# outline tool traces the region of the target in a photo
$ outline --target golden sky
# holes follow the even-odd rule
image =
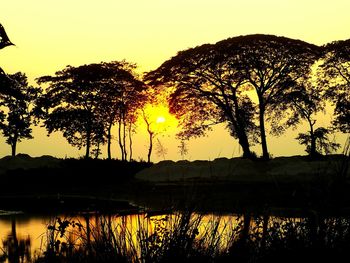
[[[138,64],[140,73],[155,68],[178,51],[206,43],[213,43],[226,38],[241,35],[260,33],[280,35],[299,39],[316,44],[324,44],[331,41],[350,38],[350,20],[348,12],[350,8],[350,1],[346,0],[228,0],[101,0],[63,0],[59,1],[47,0],[13,0],[0,2],[0,22],[5,28],[11,40],[17,46],[4,48],[0,53],[0,66],[8,73],[24,71],[32,82],[37,77],[48,74],[52,74],[68,65],[78,66],[89,63],[124,59]],[[220,127],[208,137],[192,141],[189,146],[188,159],[213,159],[219,157],[231,157],[240,154],[238,144]],[[18,144],[18,152],[25,152],[35,156],[46,154],[62,157],[83,155],[83,151],[79,151],[69,146],[58,133],[48,139],[44,128],[36,128],[34,132],[35,139]],[[275,156],[284,155],[304,154],[303,150],[294,139],[298,131],[292,131],[279,138],[268,138],[271,153]],[[177,159],[181,158],[177,152],[177,143],[172,139],[174,134],[170,133],[159,137],[169,150],[167,159]],[[146,138],[140,133],[137,139],[135,155],[146,159]],[[4,139],[0,137],[0,157],[10,153],[10,147],[4,143]],[[339,141],[343,142],[345,137],[339,135]],[[328,121],[320,119],[320,125]],[[114,153],[118,150],[115,144]],[[155,160],[163,159],[155,156]]]

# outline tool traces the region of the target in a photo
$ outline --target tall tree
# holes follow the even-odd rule
[[[68,66],[61,71],[56,72],[56,76],[44,76],[38,79],[38,83],[48,83],[49,85],[44,95],[42,96],[40,105],[43,110],[38,112],[42,114],[44,120],[44,124],[49,133],[56,131],[62,131],[64,136],[69,143],[80,148],[86,146],[85,158],[90,156],[91,147],[95,145],[94,153],[98,153],[99,146],[107,141],[108,147],[108,157],[111,157],[110,147],[111,141],[111,129],[114,123],[120,120],[120,115],[126,115],[127,110],[132,101],[131,96],[135,96],[132,100],[137,101],[137,97],[135,93],[129,92],[129,90],[137,90],[143,83],[138,81],[132,73],[133,65],[124,61],[120,62],[116,61],[115,62],[84,65],[77,67]],[[126,92],[128,95],[128,101],[124,99]]]
[[[300,144],[306,145],[306,151],[310,156],[312,158],[317,158],[320,154],[324,153],[328,154],[332,151],[336,150],[339,144],[330,141],[328,137],[332,132],[331,130],[324,127],[317,127],[317,121],[320,117],[319,114],[326,114],[326,102],[323,95],[323,87],[318,85],[315,86],[311,79],[306,80],[298,86],[293,88],[291,92],[285,97],[284,102],[276,107],[277,110],[273,113],[272,117],[275,119],[286,119],[285,123],[279,126],[275,126],[277,129],[276,134],[291,126],[295,128],[301,121],[305,121],[310,129],[305,133],[299,133],[296,139],[298,140]]]
[[[12,156],[16,156],[16,148],[18,143],[23,139],[33,139],[31,126],[33,122],[33,114],[32,109],[37,98],[41,91],[41,88],[35,88],[29,85],[28,84],[26,74],[19,72],[8,76],[10,80],[8,84],[7,90],[12,90],[11,94],[0,94],[0,106],[5,107],[6,111],[3,116],[5,120],[0,123],[0,128],[3,134],[6,138],[6,142],[11,146],[12,152]],[[12,95],[16,93],[16,96]]]
[[[269,155],[267,147],[265,125],[266,114],[271,112],[276,104],[283,103],[285,94],[297,84],[298,80],[308,73],[311,65],[315,62],[320,52],[318,47],[301,41],[286,38],[267,35],[249,35],[224,40],[212,45],[207,44],[181,52],[176,56],[162,64],[159,68],[147,74],[145,79],[154,85],[161,85],[175,88],[170,104],[173,111],[182,114],[184,126],[192,130],[190,134],[201,135],[206,128],[210,127],[212,123],[226,122],[233,136],[238,138],[245,157],[251,157],[250,147],[248,136],[252,137],[250,142],[254,142],[257,132],[253,121],[256,110],[258,112],[260,137],[264,159],[268,159]],[[257,108],[246,94],[251,89],[255,90],[258,102]]]
[[[341,132],[348,133],[350,132],[350,39],[343,41],[336,41],[329,44],[324,47],[325,50],[322,64],[320,68],[319,77],[319,85],[327,87],[326,88],[325,96],[332,102],[335,107],[334,114],[335,118],[333,122],[334,127]]]
[[[314,45],[301,41],[287,38],[268,35],[249,35],[230,39],[222,41],[217,44],[221,50],[227,50],[227,55],[231,57],[230,69],[239,71],[246,87],[255,91],[258,101],[258,114],[260,133],[260,138],[262,149],[263,159],[269,159],[269,155],[266,137],[266,126],[265,122],[268,116],[276,109],[276,105],[284,103],[287,94],[297,85],[299,81],[309,74],[311,67],[319,57],[320,53],[320,48]]]
[[[40,107],[44,110],[41,112],[44,120],[44,124],[49,134],[55,131],[62,131],[64,136],[70,144],[79,148],[85,146],[86,150],[85,157],[88,158],[90,154],[91,146],[95,139],[100,139],[103,128],[103,123],[99,117],[99,103],[100,99],[99,95],[102,88],[100,81],[104,78],[104,73],[99,64],[91,64],[77,67],[68,66],[63,70],[56,72],[56,76],[45,76],[41,77],[37,80],[39,84],[44,83],[49,84],[45,94],[40,98]]]
[[[154,123],[144,109],[142,109],[142,115],[144,122],[145,122],[148,135],[149,138],[148,139],[149,143],[147,157],[147,162],[150,163],[153,149],[154,139],[155,138],[157,134],[156,132],[152,127]]]
[[[290,103],[292,110],[293,115],[289,118],[288,122],[295,126],[300,120],[306,120],[309,127],[308,135],[310,139],[308,142],[307,152],[314,158],[318,155],[316,143],[317,137],[315,126],[317,120],[316,115],[320,112],[325,110],[325,102],[322,97],[322,91],[313,86],[308,82],[307,83],[299,88],[301,89],[295,89],[289,94],[287,98]],[[300,133],[298,137],[302,136]]]
[[[100,95],[102,99],[100,105],[101,105],[103,118],[106,126],[107,142],[107,154],[109,159],[111,159],[111,152],[112,128],[116,123],[118,126],[118,142],[121,152],[122,160],[127,160],[127,136],[129,143],[129,159],[132,159],[132,137],[133,131],[137,118],[137,111],[141,108],[145,101],[144,91],[146,88],[143,82],[139,80],[134,72],[136,68],[136,65],[123,61],[119,62],[115,61],[110,63],[103,63],[103,67],[110,72],[109,80],[107,79],[104,84],[104,88]]]
[[[252,131],[256,128],[253,122],[254,110],[252,101],[247,97],[242,88],[244,82],[241,78],[240,73],[231,69],[230,58],[227,54],[218,50],[216,45],[210,45],[206,44],[198,47],[179,52],[176,56],[165,62],[157,69],[146,74],[144,79],[154,86],[162,86],[170,89],[170,97],[169,102],[171,112],[177,116],[183,129],[179,134],[179,138],[186,139],[204,135],[207,130],[210,130],[213,125],[220,123],[226,123],[232,135],[237,138],[243,150],[243,156],[250,158],[253,156],[250,149],[249,135],[256,135]]]

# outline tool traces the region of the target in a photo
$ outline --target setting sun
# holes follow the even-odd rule
[[[147,119],[153,128],[153,129],[158,130],[162,130],[162,132],[166,130],[169,131],[173,131],[177,129],[177,127],[178,121],[175,116],[169,113],[169,109],[166,105],[162,104],[152,105],[150,104],[145,106],[144,111],[144,115]],[[138,120],[142,123],[144,123],[143,117]]]
[[[158,117],[157,118],[156,123],[164,123],[166,121],[165,117],[161,116],[160,116]]]

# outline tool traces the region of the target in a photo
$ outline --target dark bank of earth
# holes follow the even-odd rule
[[[180,161],[176,162],[166,161],[153,165],[137,162],[123,162],[116,160],[93,160],[59,159],[49,156],[45,156],[33,158],[27,155],[20,155],[14,158],[8,157],[0,159],[0,174],[2,189],[0,195],[0,209],[10,210],[59,211],[73,210],[104,211],[134,211],[138,207],[148,208],[153,210],[186,209],[191,205],[191,209],[208,212],[239,212],[249,209],[259,212],[268,209],[277,215],[282,207],[284,213],[291,208],[294,212],[313,209],[322,210],[328,213],[346,213],[350,205],[349,170],[345,168],[349,165],[349,158],[342,155],[328,156],[314,162],[305,156],[281,157],[275,158],[267,162],[255,161],[239,158],[228,159],[222,158],[211,161]]]
[[[132,185],[133,178],[136,173],[151,165],[143,162],[126,162],[115,160],[58,159],[51,156],[31,157],[22,153],[13,158],[8,156],[0,159],[0,180],[1,184],[0,199],[0,210],[19,210],[27,212],[52,213],[57,213],[69,211],[134,211],[135,206],[133,206],[120,195],[121,192],[129,192]]]

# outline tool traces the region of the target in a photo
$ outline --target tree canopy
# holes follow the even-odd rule
[[[40,88],[35,88],[29,85],[28,84],[26,74],[19,72],[14,74],[9,75],[9,80],[7,83],[6,89],[12,92],[5,94],[0,94],[0,105],[6,109],[6,112],[2,112],[3,121],[0,122],[0,127],[7,143],[12,147],[12,156],[16,156],[16,151],[17,143],[24,139],[33,139],[31,126],[33,123],[33,108],[37,98],[41,91]],[[16,96],[12,95],[16,93]]]
[[[69,143],[80,148],[86,146],[86,151],[85,158],[89,157],[92,144],[98,146],[105,143],[106,137],[110,144],[110,128],[114,123],[126,114],[127,110],[131,108],[132,101],[130,97],[136,95],[130,91],[143,85],[136,79],[132,72],[133,66],[125,61],[121,62],[115,62],[84,65],[77,67],[68,66],[61,71],[56,72],[55,76],[44,76],[38,79],[38,83],[48,83],[49,85],[42,97],[40,101],[40,107],[43,111],[38,111],[42,116],[44,120],[44,124],[49,134],[54,131],[62,131],[64,136]]]
[[[267,159],[268,155],[265,130],[265,114],[271,112],[276,109],[278,104],[283,103],[284,96],[297,84],[298,80],[309,74],[311,66],[320,55],[320,48],[302,41],[268,35],[250,35],[226,39],[215,44],[207,44],[179,52],[176,56],[163,63],[159,68],[146,74],[145,78],[151,85],[168,87],[174,89],[170,99],[171,110],[181,117],[184,129],[182,135],[191,136],[201,135],[213,124],[226,122],[233,136],[238,139],[245,157],[251,157],[250,145],[259,135],[262,146],[263,157]],[[258,99],[258,105],[252,101],[252,96],[248,96],[250,90],[254,90]],[[258,117],[258,126],[253,120]]]
[[[324,46],[325,53],[321,67],[321,71],[319,75],[319,85],[324,86],[327,88],[325,95],[335,106],[334,115],[335,117],[333,123],[335,128],[345,133],[350,133],[350,39],[343,41],[336,41]]]

